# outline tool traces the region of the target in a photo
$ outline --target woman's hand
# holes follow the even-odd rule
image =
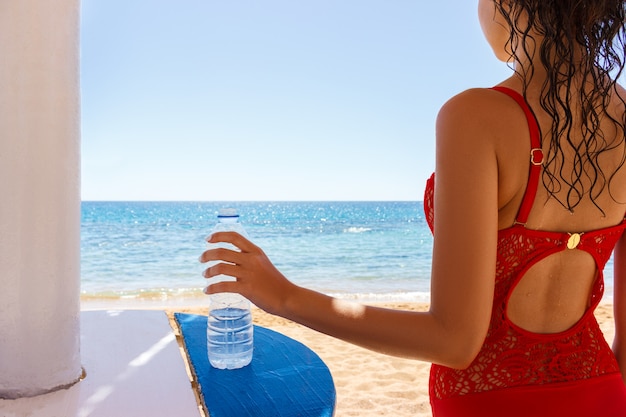
[[[215,232],[206,241],[212,244],[224,242],[236,246],[240,251],[221,248],[210,249],[202,253],[199,260],[202,263],[213,261],[222,261],[204,270],[203,276],[208,279],[221,274],[235,277],[235,281],[218,282],[210,285],[205,289],[205,293],[210,294],[224,292],[233,292],[241,294],[257,306],[270,313],[280,315],[283,306],[288,297],[289,293],[295,286],[289,281],[284,276],[271,262],[264,252],[257,246],[236,232]]]

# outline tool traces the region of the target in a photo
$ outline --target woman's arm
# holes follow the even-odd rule
[[[626,233],[621,238],[616,247],[614,253],[614,306],[615,336],[613,346],[613,350],[618,360],[624,381],[626,384]]]
[[[236,276],[238,281],[218,283],[208,286],[206,292],[238,292],[266,311],[295,321],[316,330],[383,353],[419,359],[452,367],[463,368],[469,365],[481,347],[488,328],[492,306],[496,256],[498,209],[498,170],[489,124],[494,112],[483,90],[473,90],[453,98],[440,111],[437,122],[437,161],[435,203],[436,231],[434,245],[431,285],[431,307],[429,312],[408,312],[361,305],[333,298],[291,283],[273,265],[260,248],[235,233],[214,233],[209,242],[230,242],[239,248],[241,253],[219,248],[202,253],[201,262],[220,260],[226,261],[205,270],[206,278],[221,274]]]

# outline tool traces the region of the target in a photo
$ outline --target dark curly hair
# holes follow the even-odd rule
[[[571,212],[587,195],[600,211],[605,213],[596,201],[606,187],[615,202],[611,189],[611,182],[618,170],[624,166],[626,159],[625,139],[626,135],[626,115],[617,116],[607,109],[616,96],[626,109],[626,102],[616,92],[616,81],[623,72],[626,49],[625,16],[625,0],[495,0],[496,7],[512,29],[507,47],[512,60],[518,60],[532,62],[533,55],[537,53],[547,76],[541,88],[540,99],[541,108],[553,118],[550,135],[542,135],[543,141],[549,140],[549,149],[544,160],[543,181],[549,194]],[[601,168],[600,157],[603,153],[622,148],[621,164],[607,172]],[[537,69],[530,65],[525,67],[519,66],[515,69],[524,82],[524,94]],[[572,172],[565,172],[565,149],[574,156]],[[615,131],[605,132],[600,126],[609,119],[615,127]],[[579,129],[583,139],[579,142],[572,140],[574,129]],[[574,79],[583,80],[585,87],[575,88]],[[573,114],[571,109],[580,108],[580,114]],[[540,34],[540,39],[534,39],[533,33]]]

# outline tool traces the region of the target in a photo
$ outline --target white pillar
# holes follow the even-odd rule
[[[76,382],[81,373],[79,320],[80,270],[80,212],[79,41],[79,0],[0,0],[0,398],[14,398],[38,395]]]

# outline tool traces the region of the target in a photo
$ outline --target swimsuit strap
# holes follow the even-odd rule
[[[530,163],[528,184],[520,208],[516,217],[515,224],[519,224],[524,225],[527,220],[535,198],[544,157],[541,145],[539,128],[534,114],[521,94],[509,88],[500,86],[496,86],[491,89],[504,93],[516,101],[525,113],[529,129],[531,146],[530,155]]]

